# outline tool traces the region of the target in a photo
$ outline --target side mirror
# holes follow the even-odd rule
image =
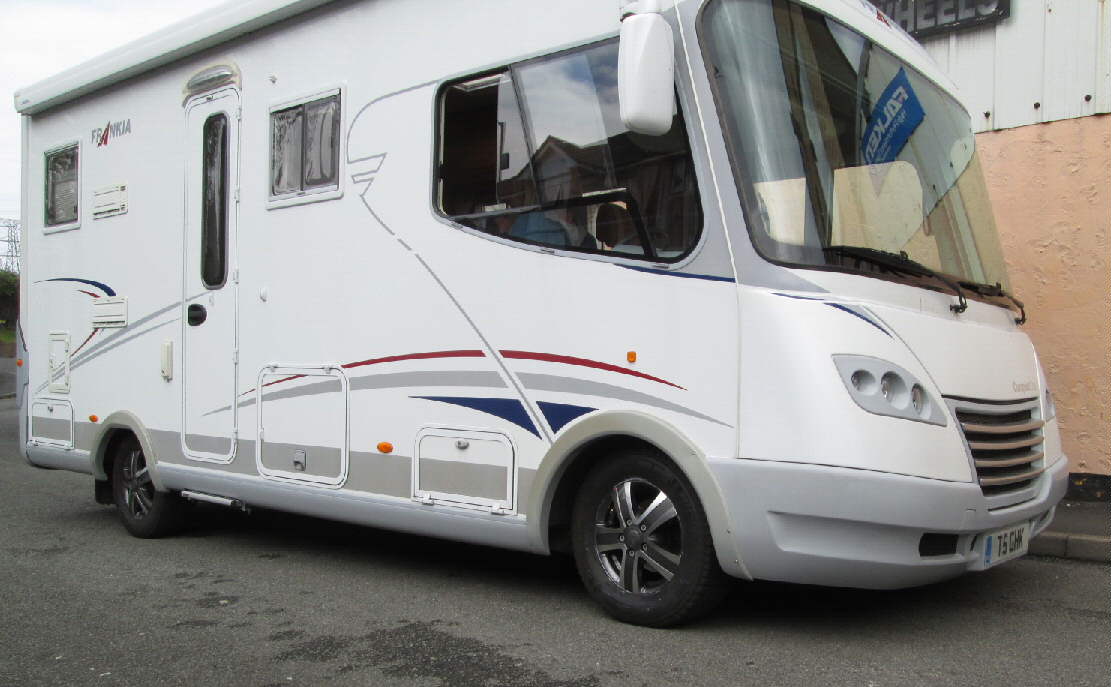
[[[675,113],[674,82],[674,47],[671,27],[659,13],[649,12],[627,16],[621,23],[618,68],[618,90],[621,120],[628,129],[636,133],[657,136],[665,134],[670,130]]]

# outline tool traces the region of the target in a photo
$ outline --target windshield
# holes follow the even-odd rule
[[[852,258],[852,251],[828,249],[832,246],[852,246],[899,254],[962,281],[1009,286],[1001,250],[967,112],[953,98],[908,65],[863,36],[819,12],[785,0],[713,0],[705,10],[702,29],[748,225],[758,251],[772,261],[802,266],[854,270],[883,269]]]

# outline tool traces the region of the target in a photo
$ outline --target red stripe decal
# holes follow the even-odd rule
[[[342,365],[343,368],[348,369],[369,365],[407,360],[466,357],[485,357],[485,353],[480,350],[452,350],[450,351],[443,351],[408,354],[371,359]]]
[[[582,366],[624,374],[653,381],[684,390],[685,388],[663,379],[630,369],[598,361],[569,356],[541,353],[507,350],[499,351],[504,357],[512,359],[528,359]]]
[[[267,383],[263,385],[264,388],[272,385],[305,377],[305,375],[297,374],[280,379]]]
[[[71,358],[77,355],[92,339],[100,330],[99,328],[93,330],[85,340],[80,346],[70,354]]]
[[[341,365],[342,368],[347,369],[376,364],[408,360],[465,357],[471,358],[476,357],[485,357],[485,353],[480,350],[452,350],[450,351],[442,351],[408,354],[370,359]],[[262,386],[265,387],[305,377],[305,375],[298,374],[270,382]],[[256,391],[256,387],[244,392],[239,396],[245,396]]]
[[[78,289],[77,291],[84,294],[88,295],[94,298],[100,298],[100,295],[95,293],[84,290]]]

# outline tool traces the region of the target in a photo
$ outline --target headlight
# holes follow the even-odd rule
[[[915,377],[902,367],[877,358],[855,355],[834,355],[833,360],[850,395],[860,407],[871,413],[945,426],[947,421],[941,406]]]

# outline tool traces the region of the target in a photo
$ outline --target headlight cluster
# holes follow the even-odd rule
[[[872,413],[945,426],[947,422],[941,406],[915,377],[902,367],[874,357],[844,354],[833,356],[833,360],[850,395],[860,407]]]

